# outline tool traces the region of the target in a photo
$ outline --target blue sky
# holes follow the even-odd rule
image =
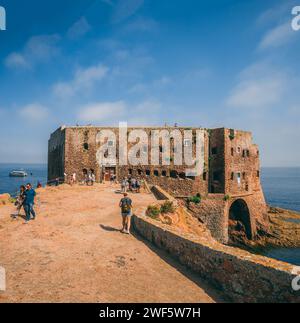
[[[159,125],[176,123],[187,126],[226,127],[249,130],[253,132],[254,140],[261,146],[263,166],[300,166],[300,89],[300,66],[299,61],[300,33],[291,29],[291,11],[300,1],[278,0],[215,0],[94,0],[34,1],[0,0],[0,6],[5,7],[7,15],[7,31],[0,31],[0,162],[45,162],[47,158],[47,141],[51,132],[61,125],[89,124],[100,125],[115,125],[120,121],[127,121],[132,125]]]

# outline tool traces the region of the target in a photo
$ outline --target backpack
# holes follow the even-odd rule
[[[130,213],[131,208],[130,201],[129,199],[124,199],[122,202],[122,213]]]

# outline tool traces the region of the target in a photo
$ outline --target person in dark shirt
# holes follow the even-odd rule
[[[34,209],[34,201],[36,194],[35,190],[33,189],[31,184],[29,182],[26,186],[26,190],[24,194],[25,197],[24,202],[24,207],[26,214],[26,219],[25,223],[27,223],[31,220],[31,216],[32,214],[32,219],[34,220],[36,216]]]
[[[131,219],[132,213],[132,200],[129,198],[127,193],[124,193],[124,197],[121,200],[119,206],[121,208],[122,222],[122,228],[121,232],[123,233],[130,234]]]
[[[20,188],[20,192],[15,203],[15,205],[17,209],[17,213],[13,215],[13,218],[16,219],[20,214],[22,207],[24,207],[25,193],[26,189],[24,185],[23,184]]]

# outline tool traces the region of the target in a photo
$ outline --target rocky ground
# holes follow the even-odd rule
[[[270,223],[270,235],[264,238],[261,243],[268,246],[277,246],[291,248],[295,248],[300,247],[300,214],[296,212],[292,211],[286,210],[279,208],[270,207],[268,211],[268,216]]]
[[[10,216],[14,211],[14,207],[7,198],[2,200],[0,208],[0,265],[5,267],[7,275],[7,292],[0,292],[0,302],[167,302],[211,302],[220,301],[218,294],[197,277],[173,260],[166,254],[149,245],[139,237],[134,235],[128,236],[120,233],[120,218],[118,204],[121,195],[116,193],[117,187],[99,184],[94,187],[69,186],[65,185],[39,190],[36,205],[37,219],[26,225],[21,217],[14,221]],[[151,194],[131,195],[136,209],[156,202]],[[189,224],[182,214],[181,222],[189,229]]]
[[[250,251],[259,253],[267,248],[279,247],[288,248],[300,248],[300,214],[294,211],[287,210],[279,208],[272,207],[268,207],[267,217],[270,225],[266,232],[264,229],[258,231],[258,235],[255,240],[248,240],[244,231],[244,230],[235,233],[234,237],[232,244],[242,248]]]

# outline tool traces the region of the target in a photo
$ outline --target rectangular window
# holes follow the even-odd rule
[[[192,141],[189,139],[184,139],[184,147],[191,147],[192,145]]]
[[[108,143],[108,147],[114,147],[115,144],[113,140],[109,140]]]
[[[221,177],[222,173],[219,171],[215,172],[213,174],[213,180],[216,181],[221,181]]]
[[[217,147],[213,147],[211,151],[212,155],[214,155],[218,154],[218,148]]]
[[[241,172],[237,173],[237,182],[239,186],[241,183],[241,173],[239,173]]]

